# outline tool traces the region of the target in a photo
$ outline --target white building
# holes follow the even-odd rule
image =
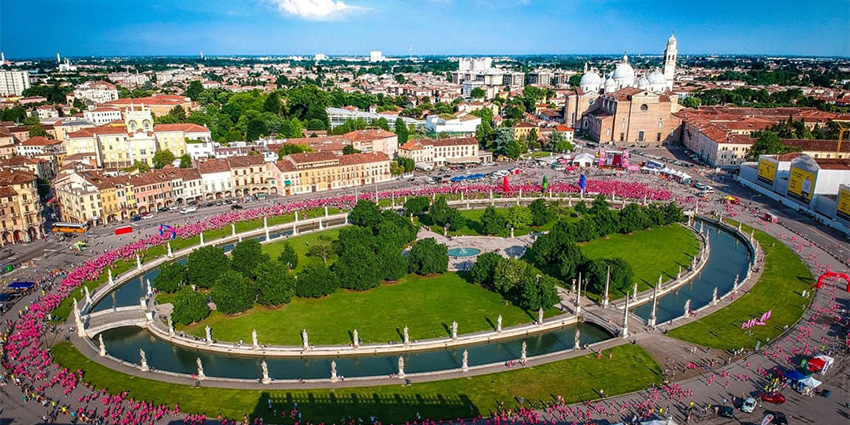
[[[122,120],[122,115],[119,109],[111,107],[100,107],[95,109],[83,111],[84,118],[88,121],[91,122],[97,126],[103,125],[112,122]]]
[[[419,168],[429,169],[435,166],[442,166],[446,164],[479,163],[481,161],[478,141],[473,137],[462,137],[464,138],[440,139],[422,139],[412,140],[406,143],[399,148],[399,156],[412,159]]]
[[[469,134],[474,134],[477,128],[481,123],[481,118],[470,114],[463,113],[459,113],[452,117],[436,115],[431,115],[426,118],[426,129],[431,132],[440,133]]]
[[[370,51],[370,62],[374,63],[383,61],[384,59],[382,52],[383,51]]]
[[[216,197],[219,197],[214,194],[220,193],[227,197],[232,196],[232,180],[230,167],[226,161],[227,160],[211,159],[197,163],[197,167],[200,172],[203,185],[203,192],[206,194],[212,194]]]
[[[17,95],[21,95],[24,90],[31,87],[29,73],[25,71],[0,71],[0,95],[6,96]]]
[[[74,89],[74,97],[82,101],[96,105],[108,102],[118,100],[118,92],[116,86],[110,83],[102,81],[98,81],[94,82],[86,82]]]

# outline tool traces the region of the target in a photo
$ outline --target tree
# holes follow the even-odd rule
[[[263,110],[277,115],[281,114],[282,110],[282,104],[279,93],[275,91],[266,96],[263,105]]]
[[[501,234],[505,231],[507,224],[505,217],[493,206],[488,206],[483,213],[480,219],[484,233],[488,235],[496,235]]]
[[[209,315],[210,309],[207,303],[205,295],[194,291],[190,286],[185,286],[178,291],[173,303],[173,310],[171,316],[174,323],[186,325],[203,320]]]
[[[566,136],[562,133],[554,129],[549,138],[549,142],[547,148],[550,152],[560,153],[572,151],[574,147],[571,143],[566,140]]]
[[[481,284],[485,284],[489,286],[494,286],[493,282],[495,271],[500,262],[504,260],[504,257],[494,252],[489,252],[478,256],[470,272],[472,281]]]
[[[325,128],[329,128],[329,121],[326,109],[329,105],[329,97],[328,93],[320,89],[315,85],[311,84],[307,84],[300,87],[293,88],[286,93],[287,100],[286,106],[291,117],[295,117],[299,119],[308,121],[312,119],[318,119],[325,124]]]
[[[555,215],[544,199],[537,199],[528,206],[532,216],[532,224],[535,226],[542,226],[554,219]]]
[[[247,123],[246,138],[247,141],[255,141],[267,133],[267,127],[264,121],[260,119],[253,119]]]
[[[279,148],[278,153],[278,160],[283,159],[284,156],[293,154],[298,153],[309,152],[313,150],[310,147],[306,145],[286,143]]]
[[[404,157],[399,157],[394,160],[398,165],[402,167],[404,173],[409,173],[415,170],[415,163],[413,159]]]
[[[189,154],[185,154],[180,157],[180,163],[179,167],[182,168],[191,168],[192,166],[192,160]]]
[[[590,213],[595,215],[600,213],[600,212],[609,210],[609,203],[603,194],[599,194],[592,202]]]
[[[298,297],[307,298],[309,297],[316,298],[331,294],[339,288],[339,282],[336,274],[331,271],[326,265],[309,265],[298,276],[295,287],[295,293]]]
[[[436,200],[430,208],[430,216],[434,223],[444,227],[448,225],[451,230],[458,230],[466,225],[466,220],[458,210],[447,205],[446,197],[442,196],[436,199]]]
[[[205,90],[202,83],[197,80],[193,80],[189,85],[187,89],[184,94],[188,97],[192,99],[193,101],[197,101],[200,97],[200,96]]]
[[[648,222],[642,208],[637,204],[632,203],[623,208],[618,215],[620,227],[619,233],[628,234],[638,230],[644,229],[648,226]]]
[[[171,164],[174,162],[175,158],[174,154],[168,149],[163,149],[155,152],[153,159],[154,168],[159,169]]]
[[[697,97],[689,96],[682,99],[681,104],[686,107],[689,108],[699,108],[699,107],[701,103],[699,98]]]
[[[315,258],[320,258],[325,266],[332,255],[334,251],[332,241],[329,237],[322,235],[312,244],[308,250],[307,256]]]
[[[188,272],[188,282],[204,288],[210,288],[219,276],[230,269],[229,259],[220,248],[213,246],[206,246],[197,249],[190,253],[187,260]]]
[[[387,244],[383,244],[378,247],[377,259],[381,272],[381,278],[386,281],[396,281],[405,276],[408,272],[409,266],[407,258],[403,256],[400,248]]]
[[[589,213],[590,211],[585,201],[581,201],[576,204],[574,208],[576,212],[580,215],[584,215]]]
[[[531,225],[533,221],[533,217],[532,214],[528,208],[520,205],[516,205],[502,211],[507,223],[515,229],[523,227],[527,227]]]
[[[509,158],[515,159],[519,158],[523,151],[521,145],[515,140],[510,140],[504,147],[501,152],[501,154]]]
[[[357,245],[341,252],[339,257],[334,264],[332,269],[337,276],[341,287],[348,289],[359,290],[367,290],[377,287],[381,281],[382,275],[377,256],[370,246],[366,245]]]
[[[480,87],[476,87],[471,90],[470,94],[472,98],[477,99],[482,99],[486,96],[486,92],[481,88]]]
[[[273,305],[275,306],[289,303],[295,291],[295,278],[288,272],[288,268],[284,263],[273,261],[265,261],[257,266],[256,270],[257,302],[262,305]]]
[[[263,254],[261,245],[258,240],[251,238],[238,243],[233,249],[231,255],[231,266],[234,270],[251,279],[256,279],[256,268],[262,263],[270,260],[267,254]]]
[[[355,149],[353,145],[345,145],[343,149],[343,155],[349,155],[354,154],[361,153],[361,151],[357,149]]]
[[[374,234],[377,230],[378,226],[382,221],[381,211],[379,206],[373,202],[361,199],[357,201],[356,205],[349,214],[349,222],[354,225],[366,228]]]
[[[186,283],[187,275],[187,267],[179,263],[173,262],[171,263],[166,263],[160,267],[160,272],[153,282],[153,286],[158,290],[165,293],[174,293]]]
[[[283,245],[282,250],[278,258],[278,262],[285,266],[290,270],[294,270],[298,264],[298,256],[295,250],[289,242],[284,242]]]
[[[419,215],[424,213],[428,211],[431,202],[429,198],[425,196],[418,196],[409,198],[405,201],[404,208],[407,213],[415,215]]]
[[[38,123],[29,126],[28,134],[30,138],[35,137],[40,137],[51,138],[50,134]]]
[[[490,144],[493,138],[494,133],[491,125],[489,121],[483,121],[482,119],[482,123],[477,126],[475,133],[475,137],[479,144],[483,148],[487,148]]]
[[[616,291],[621,292],[628,289],[634,283],[634,275],[631,267],[626,261],[621,258],[603,259],[589,260],[582,267],[584,276],[587,281],[587,288],[592,292],[598,294],[603,294],[609,266],[611,271],[610,280],[609,293]]]
[[[437,244],[435,238],[427,238],[419,240],[413,244],[409,253],[408,258],[410,271],[421,275],[425,275],[439,273],[446,273],[449,259],[447,246],[443,244]]]
[[[493,288],[505,297],[510,298],[521,283],[524,276],[529,266],[527,263],[518,259],[511,258],[500,261],[494,269],[493,280]]]
[[[772,131],[767,130],[754,133],[756,139],[745,158],[749,161],[757,161],[760,155],[775,154],[780,154],[797,151],[801,151],[799,147],[785,146],[778,135]]]
[[[398,140],[398,144],[401,145],[407,142],[409,137],[409,133],[408,129],[403,120],[399,116],[396,120],[394,124],[395,130]]]
[[[556,279],[550,276],[531,276],[531,273],[527,273],[521,284],[519,291],[517,303],[521,308],[528,310],[548,309],[560,301],[556,288]]]
[[[256,289],[250,279],[240,273],[233,270],[227,270],[218,277],[213,286],[210,294],[212,299],[216,306],[217,310],[225,314],[232,314],[244,312],[253,306],[256,296]]]

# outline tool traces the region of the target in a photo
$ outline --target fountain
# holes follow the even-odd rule
[[[460,247],[458,248],[453,248],[448,250],[449,257],[458,258],[472,257],[480,254],[482,250],[475,248]]]

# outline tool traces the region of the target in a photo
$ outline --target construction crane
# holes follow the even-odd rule
[[[838,135],[837,152],[837,157],[841,159],[841,147],[843,138],[845,132],[850,132],[850,123],[845,122],[841,121],[835,121],[838,125],[838,129],[839,133]]]

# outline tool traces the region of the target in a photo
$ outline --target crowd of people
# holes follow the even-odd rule
[[[37,278],[41,291],[30,303],[20,309],[16,318],[8,321],[0,339],[0,355],[2,359],[3,383],[11,383],[19,387],[24,395],[24,402],[44,407],[44,421],[54,421],[61,416],[67,416],[69,421],[100,424],[133,425],[158,423],[169,417],[178,418],[181,413],[179,407],[136,400],[126,392],[113,394],[106,388],[98,388],[86,382],[84,372],[80,370],[71,371],[56,363],[44,342],[46,334],[52,330],[51,313],[84,282],[95,280],[112,264],[120,260],[132,261],[134,257],[151,247],[164,244],[171,236],[167,234],[157,234],[105,252],[67,272],[56,272]],[[671,403],[688,401],[693,395],[692,390],[673,384],[657,388],[653,387],[637,396],[643,398],[638,402],[595,401],[571,407],[559,398],[557,402],[523,406],[518,409],[501,409],[487,418],[479,417],[464,422],[485,425],[508,423],[580,423],[603,417],[647,418],[654,415],[665,416]],[[329,207],[351,208],[359,199],[381,199],[463,193],[469,196],[512,195],[521,191],[525,194],[543,191],[541,185],[531,183],[511,186],[506,195],[503,187],[481,184],[431,187],[418,189],[365,193],[287,203],[224,213],[176,228],[177,237],[187,238],[237,222]],[[809,341],[811,334],[806,331],[816,326],[828,326],[822,318],[836,316],[837,305],[833,287],[832,304],[820,306],[793,335],[786,336],[784,342],[760,354],[773,361],[783,355],[790,365],[798,355],[809,355],[819,349]],[[638,182],[609,179],[587,181],[586,193],[610,195],[638,200],[666,201],[675,199],[671,191]],[[575,184],[556,182],[548,185],[547,190],[553,193],[578,193],[581,189]],[[181,416],[185,424],[200,424],[213,420],[206,411]],[[237,423],[220,415],[215,420],[219,423]],[[740,379],[750,380],[750,375],[734,375]],[[721,372],[721,379],[731,379],[729,374]],[[437,424],[433,421],[416,421],[421,424]],[[708,386],[716,379],[712,373]],[[246,416],[241,421],[247,424],[250,418]]]

